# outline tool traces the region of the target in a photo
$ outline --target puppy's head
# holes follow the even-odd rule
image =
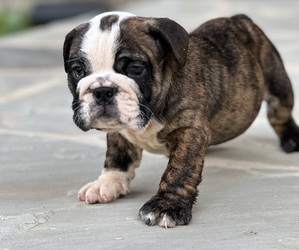
[[[94,128],[106,131],[112,131],[124,129],[137,130],[143,128],[153,116],[159,116],[165,106],[168,90],[171,84],[173,74],[179,70],[185,63],[188,44],[188,34],[182,27],[173,21],[163,18],[146,18],[134,16],[128,13],[116,12],[108,12],[95,17],[90,22],[79,25],[66,36],[63,53],[66,71],[68,75],[68,86],[74,98],[72,105],[74,113],[74,122],[84,131]]]

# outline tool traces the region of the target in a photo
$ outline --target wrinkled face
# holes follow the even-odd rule
[[[81,24],[67,35],[64,46],[65,69],[68,74],[68,84],[74,98],[72,106],[74,113],[74,122],[84,131],[94,128],[106,131],[115,131],[123,129],[138,130],[144,127],[149,121],[157,110],[156,98],[160,98],[162,91],[161,84],[165,59],[171,49],[166,43],[162,41],[160,33],[155,28],[156,20],[148,18],[139,18],[127,13],[111,12],[94,17],[89,23]]]

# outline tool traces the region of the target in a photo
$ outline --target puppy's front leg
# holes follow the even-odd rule
[[[169,138],[171,138],[169,143],[170,157],[167,168],[162,177],[157,194],[154,196],[140,209],[139,214],[140,218],[148,225],[153,225],[157,224],[164,227],[173,227],[176,225],[185,225],[190,222],[192,215],[192,207],[196,200],[197,192],[197,187],[201,180],[201,176],[203,167],[205,153],[209,143],[209,137],[206,129],[202,128],[198,129],[190,128],[179,129],[172,133]]]
[[[135,168],[139,166],[141,159],[142,155],[142,151],[139,147],[135,146],[126,140],[123,136],[116,132],[114,133],[107,133],[107,147],[106,158],[104,168],[101,174],[97,180],[89,183],[82,187],[78,194],[79,201],[80,200],[90,204],[99,202],[102,203],[107,203],[112,201],[116,199],[121,195],[126,195],[129,191],[129,187],[130,181],[134,178],[135,174]]]

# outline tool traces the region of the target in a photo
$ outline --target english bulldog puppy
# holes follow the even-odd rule
[[[121,12],[109,12],[98,15],[91,20],[76,27],[66,36],[63,53],[66,71],[68,75],[68,86],[73,96],[72,108],[74,112],[73,119],[76,125],[84,131],[95,129],[107,132],[107,152],[103,170],[98,179],[85,185],[77,194],[80,200],[90,204],[97,203],[108,203],[129,192],[129,185],[135,174],[135,168],[139,166],[143,150],[157,154],[163,154],[169,156],[169,162],[160,182],[157,193],[140,208],[139,215],[144,224],[170,227],[189,224],[192,216],[192,207],[196,200],[198,186],[202,179],[202,173],[205,155],[209,146],[225,142],[243,133],[255,120],[263,99],[268,103],[268,115],[269,121],[279,138],[282,149],[288,153],[299,150],[299,129],[292,116],[294,98],[291,84],[278,51],[261,30],[251,19],[244,15],[237,15],[230,18],[219,18],[206,22],[190,34],[179,24],[167,18],[147,18]]]

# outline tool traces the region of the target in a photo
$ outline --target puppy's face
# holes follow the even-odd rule
[[[165,71],[169,72],[168,65],[180,67],[185,63],[185,59],[188,40],[172,35],[173,29],[172,25],[186,36],[185,30],[173,21],[166,19],[156,19],[136,17],[128,13],[110,12],[95,17],[89,23],[81,24],[67,35],[64,45],[64,53],[65,69],[68,74],[68,85],[74,98],[72,106],[74,113],[74,121],[78,127],[85,131],[94,128],[106,131],[112,131],[124,129],[137,130],[143,128],[155,114],[158,114],[169,86],[161,86],[166,76]],[[178,48],[173,48],[177,44]]]

